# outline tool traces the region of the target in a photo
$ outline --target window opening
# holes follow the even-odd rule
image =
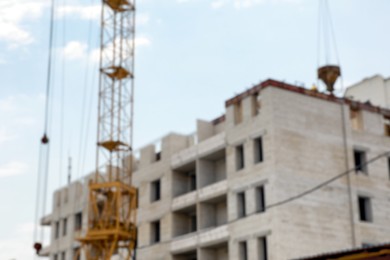
[[[63,234],[61,235],[66,236],[67,232],[67,218],[64,218],[63,221],[63,233],[62,231]]]
[[[74,229],[77,231],[82,229],[82,213],[80,212],[78,213],[76,213],[75,216],[75,224]]]
[[[266,237],[261,237],[259,238],[258,239],[258,248],[259,260],[266,260],[268,259],[267,248],[267,241]]]
[[[194,214],[190,216],[190,232],[195,232],[197,229],[197,218],[195,214]]]
[[[151,239],[153,240],[150,242],[154,243],[156,243],[160,242],[160,221],[156,221],[151,224],[152,230]]]
[[[242,109],[242,105],[241,101],[239,101],[234,104],[234,120],[235,124],[238,124],[242,122],[242,116],[243,112]]]
[[[245,164],[244,163],[244,146],[242,145],[240,145],[236,147],[236,170],[240,170],[244,168]]]
[[[247,246],[247,242],[245,241],[241,241],[243,242],[239,242],[239,248],[240,260],[248,260]]]
[[[265,203],[265,197],[264,186],[260,186],[258,187],[257,187],[255,192],[256,194],[256,211],[259,212],[264,212],[266,210]]]
[[[352,129],[357,130],[363,130],[363,122],[362,111],[359,109],[350,108],[350,118]]]
[[[245,192],[241,192],[237,194],[237,206],[238,214],[238,218],[242,218],[242,217],[246,216],[246,212],[245,197]]]
[[[384,130],[385,136],[389,136],[390,138],[390,117],[384,117]]]
[[[254,139],[254,159],[255,163],[259,163],[263,161],[263,146],[262,137],[257,137],[259,138]]]
[[[161,184],[160,179],[157,180],[152,182],[151,187],[151,200],[152,202],[160,200],[161,196]]]
[[[371,203],[371,199],[367,197],[359,196],[358,199],[359,212],[359,216],[361,221],[370,222],[372,222],[372,212]]]
[[[354,156],[355,172],[358,173],[362,173],[367,175],[368,174],[366,162],[366,152],[357,150],[354,150]]]
[[[193,191],[196,190],[197,187],[196,182],[196,176],[195,171],[190,171],[189,173],[188,171],[189,179],[189,191]]]
[[[252,115],[255,116],[259,114],[259,112],[261,105],[260,100],[260,96],[258,92],[256,92],[256,93],[252,95]]]
[[[61,222],[57,221],[55,223],[55,238],[58,238],[59,236],[59,235],[60,229],[59,231],[60,227],[60,223]]]

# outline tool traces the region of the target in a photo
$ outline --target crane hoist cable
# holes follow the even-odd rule
[[[35,217],[35,223],[33,235],[34,243],[33,247],[35,250],[38,256],[42,248],[42,243],[44,239],[44,235],[43,228],[39,228],[38,218],[40,212],[44,216],[46,209],[46,203],[47,187],[48,179],[49,157],[50,148],[48,135],[50,106],[50,93],[52,77],[52,58],[54,22],[55,0],[51,0],[50,28],[49,29],[49,40],[48,59],[47,68],[46,87],[45,100],[44,123],[44,132],[42,137],[40,146],[39,151],[39,159],[38,168],[36,200]]]
[[[63,171],[63,165],[64,143],[64,137],[65,121],[64,123],[65,115],[65,111],[64,107],[66,95],[65,91],[66,81],[66,65],[65,58],[62,58],[61,67],[61,86],[60,84],[61,89],[60,96],[61,96],[60,101],[60,118],[59,129],[60,127],[59,138],[60,143],[59,150],[59,186],[61,187],[62,183]],[[65,46],[66,42],[66,16],[63,17],[62,26],[62,45]],[[66,5],[66,0],[62,0],[62,5],[65,9]]]
[[[336,91],[335,84],[339,77],[341,82],[341,87],[336,90],[339,92],[344,92],[344,88],[337,47],[331,14],[328,2],[328,0],[320,0],[319,3],[318,18],[317,61],[317,86],[319,86],[320,79],[326,87],[326,91],[333,95]],[[321,50],[324,50],[323,54],[322,55]]]
[[[87,58],[85,62],[85,66],[86,68],[84,76],[84,84],[82,99],[82,105],[80,127],[80,137],[78,155],[78,166],[76,174],[77,178],[84,172],[84,168],[86,149],[86,145],[88,138],[88,129],[89,123],[90,113],[87,112],[87,104],[90,104],[93,97],[95,93],[95,90],[92,83],[91,86],[88,81],[88,78],[90,74],[90,69],[91,63],[90,61],[91,53],[92,52],[88,51]],[[87,45],[89,49],[92,45],[92,24],[94,20],[90,19],[88,24],[87,33]],[[88,92],[88,87],[90,86],[92,92],[90,95]],[[90,4],[93,5],[94,0],[90,0]],[[96,76],[92,74],[93,78],[92,77],[92,82],[94,83],[93,79]],[[89,99],[88,101],[87,96]]]

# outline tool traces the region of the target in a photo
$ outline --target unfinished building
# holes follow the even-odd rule
[[[390,78],[385,78],[380,75],[374,75],[374,76],[366,78],[359,82],[358,82],[347,88],[345,96],[362,102],[369,102],[374,105],[379,106],[390,109]]]
[[[172,133],[162,138],[160,150],[154,144],[141,148],[132,182],[138,189],[138,235],[136,259],[198,259],[202,260],[221,259],[271,259],[276,260],[289,259],[368,244],[375,244],[390,241],[390,141],[389,110],[268,79],[253,88],[225,101],[226,114],[210,122],[198,120],[195,135],[185,135]],[[42,223],[51,226],[52,233],[51,244],[43,249],[43,254],[57,260],[70,260],[77,245],[73,236],[78,232],[83,232],[87,223],[87,189],[85,180],[63,188],[55,193],[53,212],[42,219]],[[351,172],[298,198],[296,196],[344,172],[353,168]],[[68,194],[67,204],[55,202],[63,194]],[[75,230],[77,226],[82,231],[60,232],[65,229]],[[76,186],[81,192],[76,194]]]

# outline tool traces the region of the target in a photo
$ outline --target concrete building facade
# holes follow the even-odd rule
[[[43,256],[48,257],[52,260],[71,260],[76,253],[79,247],[79,243],[75,239],[81,236],[86,230],[88,222],[88,184],[90,176],[87,176],[55,191],[53,195],[52,212],[41,219],[41,225],[50,227],[50,244],[42,249],[40,255]],[[81,257],[78,259],[86,259]]]
[[[380,75],[374,75],[374,76],[366,78],[359,82],[347,88],[345,96],[363,102],[369,101],[371,104],[389,109],[390,109],[390,78],[385,78]]]
[[[203,260],[220,259],[273,259],[278,260],[289,259],[368,244],[382,243],[390,240],[390,143],[390,134],[386,120],[390,118],[390,111],[348,99],[340,98],[272,80],[268,80],[226,101],[226,114],[210,122],[198,120],[195,135],[168,134],[161,141],[161,148],[151,145],[141,148],[132,182],[138,189],[138,235],[136,259],[199,259]],[[57,221],[61,218],[54,210],[47,222],[55,230]],[[304,192],[340,174],[339,178],[300,197]],[[45,254],[54,257],[54,239]],[[77,247],[70,239],[68,246]],[[351,169],[350,174],[341,174]]]

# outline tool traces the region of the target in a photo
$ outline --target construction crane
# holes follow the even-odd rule
[[[87,260],[107,260],[116,255],[121,259],[129,259],[133,257],[136,243],[136,190],[132,185],[132,173],[133,167],[132,146],[133,124],[134,57],[135,39],[135,0],[102,0],[101,26],[100,69],[98,112],[98,138],[96,160],[96,171],[93,178],[89,184],[88,226],[85,235],[76,239],[81,243],[80,251],[76,253],[76,260],[83,251]]]

